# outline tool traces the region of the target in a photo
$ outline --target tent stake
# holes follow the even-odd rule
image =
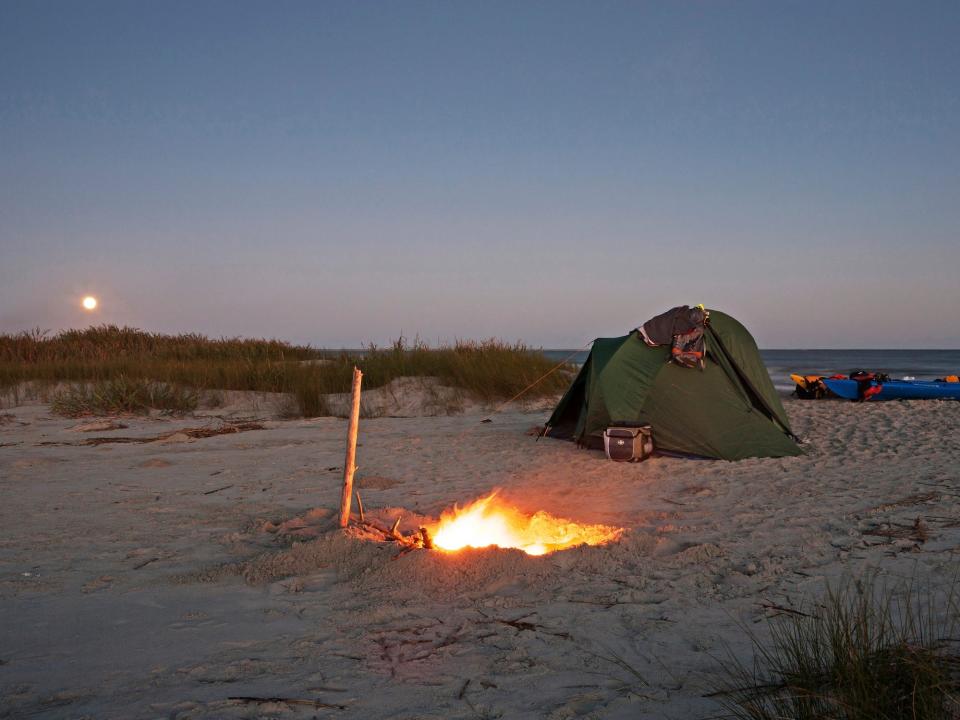
[[[361,390],[362,373],[359,368],[354,367],[353,374],[351,406],[348,429],[343,485],[341,497],[339,524],[341,528],[347,527],[349,521],[351,501],[353,490],[353,479],[356,468],[355,464]]]

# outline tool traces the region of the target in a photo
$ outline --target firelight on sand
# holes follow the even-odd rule
[[[439,522],[431,530],[434,546],[451,552],[467,547],[479,548],[493,545],[502,548],[517,548],[531,555],[539,555],[583,544],[597,545],[616,540],[624,529],[603,525],[583,525],[539,511],[531,516],[497,498],[497,490],[463,508],[455,508],[442,514]]]
[[[82,306],[87,310],[93,310],[97,307],[98,303],[97,299],[92,296],[85,296],[82,301]]]

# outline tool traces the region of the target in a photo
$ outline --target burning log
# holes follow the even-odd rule
[[[420,527],[419,530],[422,546],[426,549],[434,549],[433,541],[426,527]]]

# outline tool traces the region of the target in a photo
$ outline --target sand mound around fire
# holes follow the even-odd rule
[[[266,584],[296,576],[306,576],[323,571],[333,571],[340,582],[351,583],[361,593],[427,595],[435,599],[483,597],[510,590],[519,591],[566,584],[571,576],[588,576],[615,569],[626,574],[637,574],[647,567],[656,545],[654,538],[642,533],[624,533],[619,540],[600,546],[579,546],[538,556],[529,555],[520,550],[494,547],[462,549],[455,551],[417,549],[409,551],[357,527],[342,530],[329,527],[314,540],[294,543],[290,548],[264,554],[234,567],[220,569],[221,575],[242,575],[248,584]],[[429,520],[408,514],[402,526],[410,527]]]
[[[336,572],[338,581],[352,583],[364,592],[388,594],[402,590],[406,593],[425,594],[435,598],[458,596],[490,591],[491,586],[509,585],[517,583],[529,584],[554,570],[551,564],[517,550],[505,550],[497,548],[471,549],[452,553],[436,550],[417,550],[402,554],[397,544],[377,541],[350,532],[332,531],[312,541],[298,544],[284,550],[263,555],[242,565],[238,571],[248,583],[260,585],[295,576],[304,576],[324,570]]]
[[[347,579],[382,561],[389,560],[389,550],[395,553],[395,548],[390,548],[385,544],[361,542],[338,530],[332,530],[309,542],[296,542],[287,549],[262,555],[243,564],[240,568],[240,573],[248,583],[258,585],[272,582],[289,577],[307,575],[326,569],[334,570],[340,577]]]

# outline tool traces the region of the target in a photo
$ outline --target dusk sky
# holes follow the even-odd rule
[[[548,347],[579,347],[595,336],[620,335],[672,305],[704,303],[737,316],[765,347],[960,347],[960,2],[430,2],[3,2],[0,6],[0,332],[117,323],[158,331],[276,337],[333,348],[418,334],[429,341],[496,336]],[[79,304],[86,293],[101,299],[92,314]]]

